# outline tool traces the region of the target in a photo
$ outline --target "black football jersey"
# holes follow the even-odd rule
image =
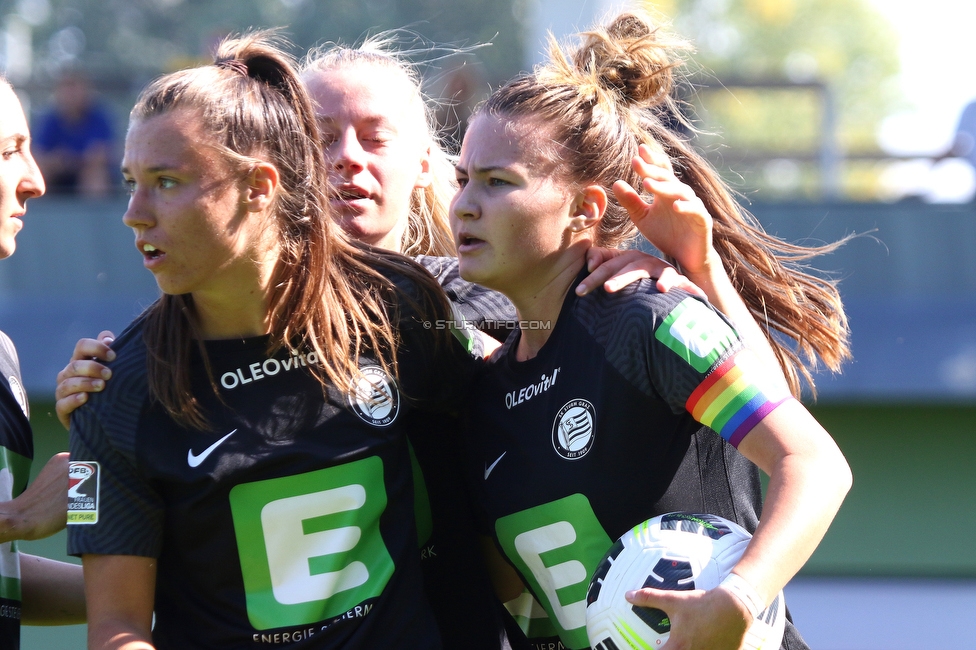
[[[585,626],[585,598],[590,576],[614,540],[630,528],[657,514],[681,510],[718,514],[754,531],[762,505],[758,469],[734,448],[756,423],[788,397],[765,379],[727,321],[705,302],[678,290],[662,294],[645,280],[612,295],[599,290],[581,299],[570,289],[549,339],[534,358],[519,363],[514,356],[520,333],[513,334],[472,386],[469,416],[469,478],[480,512],[481,524],[545,610],[566,648],[588,648]],[[791,630],[783,647],[806,647]]]
[[[352,397],[329,386],[326,396],[306,367],[317,362],[314,352],[268,354],[268,338],[206,342],[206,351],[220,396],[214,395],[199,359],[193,388],[204,406],[212,429],[206,434],[177,425],[148,395],[141,322],[134,323],[115,343],[114,379],[71,418],[72,485],[69,491],[69,553],[123,554],[158,558],[154,640],[159,648],[243,648],[247,647],[344,648],[438,648],[442,643],[423,589],[409,434],[429,415],[456,408],[470,360],[460,346],[437,346],[420,319],[405,310],[399,324],[398,377],[395,382],[373,358],[360,359],[361,378]]]

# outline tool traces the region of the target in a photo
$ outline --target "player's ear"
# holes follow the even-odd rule
[[[280,180],[279,174],[275,166],[266,162],[259,162],[253,166],[246,180],[247,184],[244,193],[244,201],[249,212],[260,212],[270,207]]]
[[[431,185],[433,181],[433,176],[431,172],[431,148],[427,147],[424,151],[420,161],[420,172],[414,187],[417,189],[425,188]]]
[[[570,229],[574,232],[580,232],[597,224],[602,218],[607,208],[608,200],[606,192],[600,185],[587,185],[578,192],[574,203],[572,216],[570,220]]]

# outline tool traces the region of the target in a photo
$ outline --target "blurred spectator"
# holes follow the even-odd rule
[[[51,107],[40,116],[35,135],[35,155],[46,181],[49,193],[72,193],[90,197],[106,196],[111,189],[109,168],[112,151],[113,137],[110,113],[95,100],[87,75],[77,70],[69,70],[62,73],[56,84]]]
[[[952,144],[948,150],[936,157],[936,161],[951,157],[965,158],[976,170],[976,100],[972,100],[963,110],[958,123]]]

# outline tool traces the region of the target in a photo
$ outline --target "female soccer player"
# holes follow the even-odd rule
[[[511,303],[498,293],[471,284],[459,278],[452,233],[448,222],[450,203],[456,190],[453,162],[440,145],[429,104],[425,101],[417,71],[394,48],[397,32],[387,32],[368,39],[358,47],[335,45],[310,51],[303,66],[302,77],[315,104],[332,186],[330,201],[344,230],[357,240],[413,256],[439,280],[455,308],[470,324],[501,338],[508,336],[504,326],[515,317]],[[662,289],[677,286],[693,288],[660,259],[634,251],[614,252],[594,250],[592,254],[593,285],[628,271],[661,278]]]
[[[403,60],[382,49],[383,38],[356,48],[336,47],[311,53],[303,68],[302,77],[313,98],[334,191],[329,200],[345,230],[351,235],[384,248],[422,255],[419,260],[438,276],[456,308],[470,321],[507,320],[515,316],[508,302],[498,294],[473,286],[457,277],[456,260],[444,256],[453,252],[453,242],[445,234],[449,194],[453,193],[454,171],[436,142],[417,79]],[[491,622],[484,614],[491,606],[479,598],[468,532],[453,473],[455,426],[442,422],[411,439],[421,459],[433,511],[433,537],[420,536],[426,584],[448,646],[455,639],[463,639],[468,648],[489,638],[476,630]],[[71,394],[75,390],[85,390],[90,377],[109,370],[84,358],[110,354],[107,346],[95,340],[83,340],[60,380],[58,411],[64,420],[85,393]],[[661,288],[680,282],[672,268],[651,257],[633,254],[614,258],[587,279],[595,287],[611,274],[637,266],[637,274],[660,276]],[[456,586],[464,582],[466,598],[458,598]],[[612,252],[596,253],[600,262]]]
[[[440,647],[439,635],[422,589],[407,431],[427,416],[452,407],[469,358],[448,333],[424,329],[421,322],[450,318],[447,303],[431,276],[407,259],[351,244],[333,222],[327,205],[326,176],[312,105],[290,60],[263,37],[255,35],[223,43],[214,64],[161,77],[144,90],[131,114],[122,170],[132,195],[124,219],[164,295],[115,341],[114,380],[73,416],[72,473],[81,479],[69,494],[69,552],[83,556],[89,611],[89,644],[94,648],[313,647],[317,648]]]
[[[635,591],[633,603],[666,611],[671,620],[670,648],[738,648],[756,608],[765,608],[814,551],[850,487],[850,468],[831,438],[786,389],[780,371],[752,354],[726,320],[706,303],[679,291],[663,294],[644,281],[617,293],[593,292],[581,298],[574,289],[585,274],[585,251],[592,245],[615,247],[634,234],[633,218],[647,237],[702,285],[728,271],[749,305],[765,304],[767,323],[830,362],[842,358],[846,331],[834,288],[783,264],[779,254],[790,249],[750,227],[712,170],[658,120],[676,62],[668,40],[639,15],[623,14],[606,27],[583,34],[583,45],[568,55],[554,47],[549,63],[497,90],[469,123],[457,168],[460,189],[453,202],[452,221],[462,277],[501,292],[512,300],[521,322],[537,325],[514,332],[470,391],[470,475],[486,529],[507,561],[499,565],[498,585],[503,599],[517,595],[525,583],[546,609],[567,648],[587,647],[584,614],[587,580],[614,538],[647,518],[673,510],[707,511],[737,521],[755,534],[729,580],[711,591]],[[758,473],[752,462],[771,477],[761,519]],[[651,150],[665,153],[677,172],[651,165]],[[790,625],[783,647],[804,647]],[[787,359],[790,351],[776,342],[776,353]],[[631,188],[644,186],[653,199]],[[811,252],[793,248],[794,257]]]
[[[47,462],[31,485],[27,485],[34,452],[27,397],[22,383],[18,355],[11,339],[0,331],[0,489],[0,648],[20,648],[20,624],[46,625],[83,623],[85,616],[81,571],[76,565],[18,552],[17,541],[39,539],[53,534],[64,527],[67,454],[57,454]],[[45,183],[31,153],[28,124],[19,100],[6,79],[0,77],[0,241],[0,260],[14,254],[17,235],[23,227],[27,201],[44,195]]]
[[[333,216],[346,233],[360,241],[413,256],[437,276],[455,309],[474,326],[489,321],[506,322],[514,318],[514,309],[504,297],[459,279],[448,220],[449,203],[455,188],[453,166],[439,146],[415,71],[390,49],[394,33],[372,38],[357,48],[335,45],[310,52],[301,73],[316,110],[324,154],[328,163]],[[431,604],[446,647],[498,648],[507,617],[493,593],[477,546],[470,542],[476,536],[457,458],[459,428],[455,418],[444,416],[411,428],[409,441],[419,463],[414,478],[418,494],[417,520],[425,591]]]

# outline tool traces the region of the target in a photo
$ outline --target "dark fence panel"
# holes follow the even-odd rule
[[[832,242],[851,234],[859,235],[834,253],[815,260],[814,265],[837,278],[850,318],[854,359],[839,376],[820,375],[817,385],[822,400],[971,400],[976,398],[976,205],[932,205],[915,202],[891,204],[757,204],[751,208],[768,232],[790,241],[809,244]]]
[[[29,201],[24,228],[17,237],[17,250],[13,256],[0,262],[0,328],[13,339],[18,349],[25,385],[34,398],[47,398],[52,395],[57,372],[65,365],[78,338],[96,335],[101,329],[111,329],[118,333],[159,295],[152,275],[142,268],[141,255],[135,250],[133,233],[120,222],[126,206],[125,200],[85,201],[51,197]]]

